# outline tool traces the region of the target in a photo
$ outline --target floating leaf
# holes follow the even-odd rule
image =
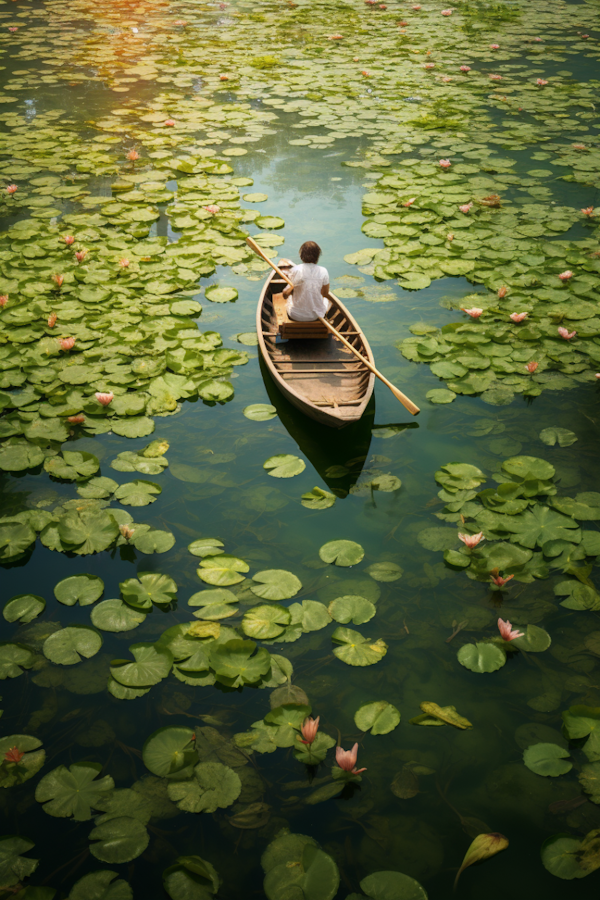
[[[255,653],[256,645],[254,641],[234,639],[220,644],[212,645],[210,651],[211,666],[214,670],[220,682],[233,687],[239,687],[246,683],[255,683],[271,669],[270,655],[266,649],[261,648]]]
[[[260,605],[248,611],[242,621],[242,629],[247,636],[258,640],[262,640],[275,638],[283,632],[285,626],[289,624],[291,619],[290,612],[285,607],[275,604],[270,606]]]
[[[144,622],[146,617],[145,613],[135,610],[120,599],[109,599],[98,604],[91,612],[90,617],[93,625],[102,631],[116,633],[129,631],[137,627]]]
[[[195,739],[194,733],[190,728],[180,727],[165,727],[157,730],[145,741],[142,751],[142,757],[145,765],[153,774],[162,777],[173,775],[197,761],[197,756],[194,743]]]
[[[558,776],[566,773],[572,769],[573,763],[564,761],[571,755],[568,750],[555,744],[549,743],[538,743],[532,745],[526,749],[523,755],[523,760],[527,768],[539,775],[546,776]]]
[[[234,302],[238,297],[238,292],[235,288],[223,286],[215,285],[206,288],[205,293],[206,298],[212,302],[221,303]]]
[[[506,837],[499,833],[490,833],[488,834],[480,834],[474,839],[467,851],[455,879],[454,886],[456,887],[461,874],[466,868],[475,863],[489,858],[507,848],[509,843]]]
[[[398,580],[404,574],[404,570],[396,563],[388,561],[381,561],[383,562],[373,563],[364,570],[376,581],[381,582],[392,582]]]
[[[225,808],[233,804],[240,794],[242,789],[242,785],[239,777],[233,769],[218,762],[199,763],[194,769],[193,777],[187,780],[170,783],[168,787],[169,798],[183,811],[196,813],[201,812],[213,813],[219,808]]]
[[[550,427],[542,430],[539,435],[540,440],[549,446],[554,446],[558,443],[560,447],[568,447],[575,443],[578,439],[574,433],[568,429],[557,427]]]
[[[479,642],[475,644],[466,644],[462,646],[458,652],[457,657],[459,663],[472,672],[481,673],[489,673],[497,670],[504,666],[506,662],[506,653],[494,643],[485,643]]]
[[[142,507],[155,502],[162,489],[158,484],[143,480],[138,479],[124,484],[117,488],[114,495],[117,500],[124,505],[136,507]]]
[[[349,567],[357,564],[364,558],[364,550],[361,545],[355,542],[346,540],[336,540],[324,544],[319,550],[319,555],[322,560],[327,563],[335,563],[336,566]]]
[[[244,408],[242,412],[245,417],[253,421],[267,421],[276,417],[277,413],[275,407],[269,404],[253,404]]]
[[[88,762],[70,764],[68,769],[61,765],[43,777],[36,787],[35,799],[43,805],[44,812],[57,817],[72,817],[77,821],[84,821],[92,818],[92,810],[108,791],[114,789],[114,780],[108,775],[96,780],[102,769],[102,764]]]
[[[224,545],[221,541],[211,538],[205,538],[201,539],[198,539],[189,544],[187,549],[192,555],[200,557],[218,555],[224,552],[222,549]]]
[[[333,900],[339,888],[339,873],[335,861],[317,846],[313,839],[302,835],[282,834],[269,844],[261,859],[261,863],[265,873],[264,890],[267,900],[280,900],[285,896],[293,897],[295,893],[307,900]]]
[[[128,882],[117,877],[117,873],[109,870],[100,870],[85,875],[75,883],[69,894],[68,900],[132,900],[133,892]]]
[[[357,727],[363,732],[370,731],[372,735],[387,734],[396,728],[400,721],[400,713],[396,707],[386,701],[378,701],[362,705],[355,714],[354,721]]]
[[[414,879],[402,873],[395,871],[380,871],[367,876],[360,883],[361,890],[371,900],[409,900],[427,900],[427,894],[422,886]],[[351,895],[345,900],[350,900]]]
[[[333,642],[342,645],[334,648],[333,654],[349,665],[362,667],[372,665],[380,661],[387,652],[387,645],[381,638],[373,642],[354,630],[338,627],[331,635]]]
[[[439,720],[444,723],[463,730],[473,727],[469,720],[459,715],[454,706],[441,707],[436,703],[429,701],[422,701],[420,707],[426,715]]]
[[[151,643],[140,642],[129,646],[129,650],[134,657],[135,663],[128,660],[112,660],[110,671],[112,678],[120,684],[127,688],[145,688],[158,683],[169,674],[173,661],[173,656],[170,651],[162,647],[158,647]]]
[[[517,638],[510,642],[510,647],[516,647],[517,649],[529,652],[542,652],[549,648],[551,644],[551,636],[541,627],[529,624],[523,637]]]
[[[207,895],[217,893],[221,880],[212,864],[198,856],[184,856],[178,858],[175,864],[164,870],[163,875],[163,887],[172,900],[206,900]]]
[[[62,665],[73,665],[81,662],[82,658],[88,659],[94,656],[100,649],[103,643],[102,636],[92,628],[82,625],[72,625],[55,632],[46,639],[42,648],[44,655],[52,662]]]
[[[544,867],[552,874],[565,880],[585,877],[589,873],[579,865],[579,854],[582,843],[580,839],[568,834],[557,834],[546,839],[542,845],[541,852],[541,857]]]
[[[243,573],[249,572],[249,567],[246,562],[236,557],[226,554],[222,554],[212,557],[205,557],[200,564],[197,574],[205,582],[217,586],[230,586],[245,580]]]
[[[31,735],[14,734],[0,738],[0,758],[2,762],[0,766],[0,787],[7,788],[24,783],[35,775],[44,765],[46,756],[45,751],[41,749],[42,743],[39,739]],[[4,755],[15,748],[23,755],[18,762],[12,762]]]
[[[132,578],[126,580],[119,585],[123,598],[127,604],[138,610],[150,610],[154,604],[167,606],[172,603],[177,593],[177,586],[174,580],[168,576],[157,573],[140,573],[138,579]]]
[[[8,623],[20,622],[20,624],[26,624],[32,621],[44,611],[46,606],[46,602],[44,598],[38,595],[24,594],[19,594],[9,599],[5,604],[3,608],[3,616]]]
[[[217,589],[197,592],[190,597],[188,601],[188,605],[194,607],[200,607],[199,611],[194,613],[195,616],[210,620],[216,620],[230,617],[237,614],[237,608],[231,604],[237,604],[238,600],[235,594],[228,590],[223,588],[215,588]]]
[[[426,399],[435,404],[448,404],[452,402],[456,399],[457,394],[450,390],[449,389],[438,389],[432,389],[427,392]]]
[[[301,504],[305,507],[311,509],[326,509],[332,507],[336,500],[335,495],[316,486],[309,492],[302,495],[301,500]]]
[[[278,454],[267,459],[262,467],[267,470],[268,474],[277,478],[289,478],[299,474],[305,470],[306,466],[303,460],[291,454]]]
[[[94,603],[101,597],[104,590],[104,582],[100,577],[88,574],[71,576],[60,581],[54,588],[54,595],[58,601],[67,606],[73,606],[78,603],[82,606],[86,606]]]
[[[256,573],[253,577],[253,581],[257,583],[250,585],[252,592],[263,599],[277,601],[289,599],[295,596],[302,587],[300,580],[292,573],[285,570],[272,569],[263,571]]]
[[[0,645],[0,680],[17,677],[23,673],[24,669],[29,669],[33,665],[35,657],[30,649],[20,644],[7,642],[2,642]]]
[[[33,873],[40,862],[21,855],[28,852],[34,847],[34,843],[28,839],[17,835],[3,835],[0,839],[0,881],[4,889],[13,887]]]
[[[376,613],[376,607],[372,602],[362,597],[354,595],[348,595],[337,598],[329,603],[328,609],[329,613],[334,620],[342,624],[347,624],[351,622],[356,625],[364,624],[372,619]]]
[[[65,451],[61,454],[56,456],[48,457],[44,463],[44,470],[54,477],[66,480],[75,480],[87,478],[95,474],[99,468],[99,461],[97,457],[87,452],[71,451]]]
[[[124,816],[110,819],[97,826],[89,833],[90,847],[90,852],[96,859],[109,864],[120,864],[128,862],[136,858],[142,854],[148,845],[149,841],[149,835],[144,824],[135,818]]]

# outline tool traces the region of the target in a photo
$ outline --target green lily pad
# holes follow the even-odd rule
[[[19,594],[9,599],[5,604],[3,608],[3,616],[9,623],[20,622],[20,624],[26,624],[32,621],[40,615],[45,610],[46,602],[44,598],[38,595],[24,594]]]
[[[381,638],[374,641],[364,637],[359,633],[349,628],[338,627],[331,635],[332,641],[340,645],[335,647],[333,653],[338,658],[349,665],[362,667],[372,665],[380,661],[387,654],[387,645]]]
[[[517,638],[510,642],[511,646],[527,652],[542,652],[549,648],[551,644],[551,636],[542,628],[533,624],[529,624],[523,637]]]
[[[20,644],[7,642],[2,642],[0,645],[0,680],[17,677],[23,673],[24,669],[29,669],[33,665],[35,657],[32,651],[28,648]]]
[[[163,887],[172,900],[207,900],[207,896],[218,891],[221,880],[212,864],[198,856],[179,857],[175,864],[166,869],[163,873]]]
[[[154,432],[155,426],[154,420],[147,416],[129,416],[126,418],[111,420],[111,428],[114,434],[129,438],[138,438],[148,436]]]
[[[28,839],[17,835],[3,835],[0,839],[0,880],[4,888],[12,887],[31,875],[37,868],[39,861],[21,855],[28,852],[34,847],[34,843]]]
[[[72,451],[65,450],[62,454],[47,458],[44,463],[44,468],[46,472],[52,476],[65,480],[76,480],[90,477],[96,473],[100,466],[98,458],[92,454],[86,452]]]
[[[381,582],[392,582],[401,578],[405,571],[396,563],[389,561],[381,561],[383,562],[373,563],[364,570],[376,581]]]
[[[150,555],[154,553],[164,553],[171,549],[175,543],[175,536],[170,532],[153,528],[150,529],[138,535],[134,533],[134,535],[131,541],[136,549],[145,554]]]
[[[263,599],[275,601],[290,599],[295,596],[302,587],[301,581],[292,573],[285,570],[272,569],[262,571],[255,574],[252,579],[255,584],[250,585],[252,592]]]
[[[3,762],[0,766],[0,787],[9,788],[23,783],[34,777],[44,764],[46,756],[45,751],[41,749],[42,743],[39,739],[31,735],[24,735],[16,734],[0,738],[0,758]],[[23,755],[18,762],[10,762],[5,755],[15,748]]]
[[[113,679],[126,688],[146,688],[158,683],[170,673],[173,662],[173,656],[170,651],[162,647],[158,647],[151,643],[142,642],[130,645],[129,650],[134,657],[135,663],[128,660],[112,660],[110,672]]]
[[[266,605],[260,605],[249,610],[245,615],[242,621],[242,629],[248,637],[260,640],[276,638],[290,622],[291,618],[289,610],[279,605],[275,604],[270,606]]]
[[[270,476],[278,478],[289,478],[299,474],[305,470],[306,465],[302,459],[290,454],[278,454],[267,459],[263,465]]]
[[[245,417],[253,421],[267,421],[276,417],[277,413],[275,407],[269,404],[253,404],[244,408],[242,412]]]
[[[54,588],[54,595],[59,602],[67,606],[75,606],[78,602],[80,606],[85,606],[93,604],[101,597],[104,590],[104,583],[102,579],[96,575],[86,574],[71,576],[60,581]]]
[[[162,489],[158,484],[148,481],[138,479],[119,486],[115,492],[115,498],[124,505],[138,507],[146,506],[154,502],[162,491]]]
[[[249,572],[249,566],[245,561],[228,554],[221,553],[219,556],[210,556],[203,558],[197,571],[198,576],[206,583],[216,586],[230,586],[245,580],[243,573]]]
[[[97,808],[96,804],[110,791],[114,789],[114,781],[109,775],[96,779],[102,769],[101,764],[89,762],[72,763],[68,768],[61,765],[43,777],[36,787],[35,799],[42,804],[45,812],[56,817],[73,817],[77,822],[92,819],[92,808]]]
[[[369,900],[406,900],[427,900],[428,895],[419,882],[407,875],[396,871],[380,871],[369,875],[360,882],[361,889]]]
[[[400,713],[396,707],[386,701],[378,701],[362,705],[355,714],[354,721],[357,727],[364,732],[370,731],[372,735],[386,734],[394,730],[400,722]]]
[[[254,202],[254,203],[267,201],[268,195],[258,192],[256,193],[249,193],[242,195],[242,199],[247,202]]]
[[[558,443],[559,447],[568,447],[575,443],[578,439],[574,433],[568,429],[557,427],[550,427],[542,430],[539,435],[540,440],[549,446],[554,446]]]
[[[189,544],[187,549],[192,555],[200,557],[209,556],[215,556],[225,552],[221,549],[225,545],[220,541],[213,538],[205,538],[196,540]]]
[[[124,601],[135,609],[142,610],[150,610],[153,604],[165,606],[171,604],[176,597],[177,591],[177,586],[173,579],[168,576],[157,573],[140,573],[138,579],[134,578],[127,579],[119,585]]]
[[[458,650],[457,659],[461,665],[473,672],[480,673],[489,673],[497,670],[506,664],[506,655],[504,651],[494,643],[477,643],[475,644],[466,644]]]
[[[347,624],[351,622],[356,625],[364,624],[372,619],[376,613],[376,607],[372,602],[360,596],[354,595],[345,595],[331,601],[328,607],[329,613],[334,620],[342,624]]]
[[[129,631],[137,627],[144,622],[146,617],[145,613],[136,610],[127,605],[120,599],[108,599],[97,605],[91,612],[90,616],[92,624],[101,631],[116,633]]]
[[[29,468],[34,468],[40,465],[44,462],[44,454],[39,446],[31,444],[26,438],[10,437],[0,445],[0,470],[12,472],[17,471],[23,471]]]
[[[246,683],[252,684],[257,682],[268,673],[271,667],[271,660],[268,651],[264,648],[260,648],[255,654],[256,646],[255,641],[234,639],[218,644],[213,644],[210,649],[210,656],[211,666],[220,682],[228,686],[239,687]]]
[[[86,874],[74,884],[67,900],[133,900],[133,892],[128,882],[117,877],[117,873],[110,870],[100,870]]]
[[[145,765],[155,776],[164,777],[173,775],[197,761],[197,756],[194,742],[196,738],[192,729],[184,727],[165,727],[157,730],[145,741],[142,751],[142,757]]]
[[[238,292],[235,288],[216,285],[205,288],[205,297],[210,301],[218,303],[226,303],[235,301],[238,297]]]
[[[167,790],[170,799],[183,811],[196,813],[201,812],[214,813],[218,808],[226,808],[234,803],[241,793],[242,784],[238,775],[233,769],[218,762],[205,762],[197,765],[194,769],[193,777],[188,780],[170,783]]]
[[[302,896],[306,900],[333,900],[339,889],[339,870],[333,858],[320,849],[312,838],[302,835],[282,834],[269,844],[262,857],[261,862],[265,875],[263,889],[268,900],[280,900],[284,897]]]
[[[574,764],[565,760],[570,756],[570,751],[553,743],[538,743],[532,745],[525,750],[523,756],[523,760],[527,768],[539,775],[553,777],[565,774],[571,770]]]
[[[73,665],[81,662],[82,658],[91,658],[99,651],[103,643],[102,636],[92,628],[82,625],[72,625],[55,632],[46,639],[42,648],[44,655],[52,662],[62,665]]]
[[[76,488],[78,495],[86,499],[106,499],[112,496],[118,487],[118,483],[112,479],[103,476],[94,477],[80,485]]]
[[[457,394],[450,390],[444,389],[430,389],[426,395],[426,399],[435,404],[448,404],[452,402],[456,399]]]
[[[91,843],[89,848],[90,852],[96,859],[109,864],[120,864],[128,862],[140,856],[149,844],[149,835],[144,824],[134,817],[122,816],[109,819],[92,830],[89,835]]]
[[[305,507],[311,509],[318,509],[320,510],[332,507],[336,501],[335,495],[316,486],[311,491],[302,495],[301,500],[301,504]]]
[[[589,873],[579,865],[579,853],[582,843],[580,839],[567,833],[554,835],[546,839],[542,845],[541,852],[542,865],[552,874],[566,880],[585,877]]]
[[[364,558],[364,550],[361,545],[355,542],[346,540],[336,540],[324,544],[319,550],[319,556],[325,563],[333,563],[337,566],[350,567],[359,563]]]
[[[194,607],[200,607],[199,611],[193,613],[197,617],[208,620],[216,620],[230,617],[238,613],[237,607],[231,604],[237,604],[238,600],[237,596],[227,589],[221,588],[197,592],[190,597],[188,601],[188,605]]]

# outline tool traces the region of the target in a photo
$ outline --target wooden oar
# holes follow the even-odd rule
[[[374,374],[387,386],[394,395],[412,415],[417,415],[421,410],[410,399],[399,390],[384,376],[351,344],[323,317],[318,317],[328,330],[334,335]],[[274,262],[267,257],[257,243],[249,236],[246,241],[253,251],[272,267],[279,276],[292,287],[294,287],[293,283],[278,267]]]

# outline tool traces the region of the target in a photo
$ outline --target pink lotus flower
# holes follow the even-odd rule
[[[404,208],[409,208],[413,205],[416,200],[414,197],[409,199],[402,204]]]
[[[358,62],[359,60],[359,58],[358,57],[354,57],[353,60],[353,62]]]
[[[121,534],[126,540],[130,540],[134,534],[134,529],[129,526],[130,525],[124,524],[120,524],[119,529]]]
[[[221,211],[220,207],[216,205],[209,205],[201,207],[210,213],[212,214],[216,214]]]
[[[442,10],[441,13],[444,16],[451,16],[453,11],[452,9],[444,9],[446,10]]]
[[[471,71],[471,67],[467,65],[461,65],[460,67],[460,71],[463,72],[467,72]]]
[[[439,162],[440,167],[444,169],[449,169],[451,166],[451,161],[448,159],[440,159]]]
[[[510,575],[505,578],[497,574],[495,575],[491,575],[493,583],[498,586],[502,587],[506,584],[512,579],[514,578],[514,575]]]
[[[57,314],[53,313],[48,317],[47,324],[49,328],[54,328],[55,325],[57,320]]]
[[[220,74],[219,77],[220,81],[225,81],[229,80],[229,75],[225,74]]]
[[[454,234],[452,233],[448,233],[446,238],[448,242],[449,241],[453,241],[454,239]]]
[[[435,63],[429,62],[424,64],[423,63],[423,68],[427,69],[429,70],[434,68],[435,67]]]
[[[379,4],[379,8],[383,10],[387,9],[387,5],[385,4]]]
[[[536,37],[532,39],[534,40],[532,41],[537,42],[542,42],[543,39],[539,37]]]
[[[56,283],[58,287],[62,286],[64,280],[64,276],[59,274],[54,274],[51,276],[52,280]]]
[[[452,77],[447,75],[444,76],[442,76],[442,81],[447,83],[448,81],[449,83],[452,79]]]
[[[595,375],[596,379],[600,379],[600,373],[596,373]]]
[[[461,310],[468,314],[471,318],[478,318],[483,314],[483,309],[479,308],[470,308],[472,309],[465,308],[461,308]]]
[[[524,312],[520,313],[511,313],[510,318],[513,322],[518,323],[522,322],[527,316],[528,314],[527,312]]]
[[[526,369],[527,369],[529,373],[533,374],[537,369],[539,365],[539,363],[535,361],[530,361],[530,362],[526,364]]]
[[[361,74],[365,77],[371,77],[371,75],[369,71],[367,70],[362,70]]]
[[[489,49],[496,50],[500,48],[500,45],[498,44],[491,44]]]
[[[95,395],[96,400],[104,407],[108,406],[114,398],[114,394],[111,390],[111,392],[101,393],[103,392],[96,392]]]
[[[165,119],[164,126],[171,127],[175,125],[175,121],[172,119],[170,118],[166,120]]]
[[[413,5],[412,8],[413,10],[417,11],[421,9],[421,5],[417,4],[418,5]]]
[[[86,257],[88,253],[89,252],[85,249],[76,252],[75,255],[78,262],[82,262]]]
[[[14,184],[11,184],[6,187],[6,191],[9,195],[13,195],[18,190],[18,186]]]
[[[398,26],[402,28],[408,26],[409,23],[405,21],[401,21],[397,23]]]
[[[123,258],[119,260],[119,266],[124,269],[128,268],[130,264],[130,263],[129,259],[125,258]]]
[[[74,347],[76,340],[74,337],[68,337],[66,338],[59,338],[59,343],[62,349],[66,351],[70,350]]]
[[[582,208],[581,211],[586,217],[591,217],[593,216],[594,206],[590,206],[586,208]]]
[[[71,416],[67,417],[67,421],[71,424],[82,424],[85,420],[85,415],[81,414]]]
[[[0,295],[0,308],[4,308],[8,302],[8,298],[9,299],[8,295]]]
[[[587,39],[589,38],[589,34],[582,34],[581,37],[581,39]]]
[[[127,153],[126,157],[128,160],[133,162],[139,159],[140,157],[139,153],[134,149],[132,149]]]
[[[181,20],[176,20],[174,23],[175,26],[179,26],[183,27],[187,25],[188,24],[187,21]]]
[[[64,241],[67,246],[71,246],[74,242],[75,241],[75,237],[71,235],[64,235],[63,238]]]
[[[7,762],[18,764],[24,756],[24,752],[20,751],[15,745],[14,747],[5,752],[4,759]]]
[[[358,743],[355,743],[352,750],[346,751],[340,746],[336,747],[336,762],[340,769],[353,774],[359,774],[362,772],[366,771],[366,768],[356,769],[357,756],[358,752]]]
[[[561,326],[562,327],[558,327],[558,333],[560,337],[566,340],[571,340],[578,333],[574,330],[573,332],[569,332],[568,329]]]
[[[465,544],[468,549],[474,549],[484,538],[483,531],[473,535],[458,533],[458,538]]]
[[[523,636],[525,634],[513,628],[509,620],[505,621],[499,618],[497,623],[501,636],[504,641],[508,642]]]
[[[503,299],[506,295],[508,291],[508,287],[503,285],[498,290],[497,294],[499,299]]]
[[[548,84],[548,81],[544,79],[539,78],[536,80],[536,84],[539,86],[544,86]]]
[[[489,76],[490,80],[497,81],[498,81],[502,80],[502,76],[498,74],[490,74]]]
[[[301,729],[303,739],[297,738],[304,744],[309,745],[313,743],[317,735],[320,718],[320,716],[315,719],[311,717],[307,717],[302,724]]]
[[[18,31],[18,27],[14,26],[8,28],[9,32],[13,33]]]
[[[471,209],[473,205],[472,201],[467,204],[461,205],[459,207],[459,211],[460,211],[465,214],[468,214]]]
[[[571,148],[578,150],[583,150],[587,149],[585,144],[581,143],[573,143]]]
[[[573,272],[569,270],[567,270],[557,276],[559,279],[564,282],[570,280],[573,276]]]

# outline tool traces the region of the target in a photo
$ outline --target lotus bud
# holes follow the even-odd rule
[[[460,71],[463,72],[467,72],[471,71],[471,67],[467,65],[461,65],[460,67]]]
[[[539,365],[539,363],[535,361],[530,361],[530,362],[526,364],[526,367],[529,372],[529,373],[533,374],[537,369]]]
[[[127,154],[127,159],[132,162],[134,162],[140,158],[139,154],[135,149],[131,149]]]
[[[75,237],[71,235],[65,235],[64,234],[63,239],[66,245],[69,246],[73,244],[75,240]]]
[[[96,392],[95,395],[96,400],[103,406],[106,407],[111,403],[114,398],[114,392],[106,392],[104,393],[100,392]]]
[[[58,287],[62,286],[64,280],[64,276],[59,274],[54,274],[51,276],[52,280],[56,283]]]
[[[468,214],[471,209],[473,205],[472,201],[467,204],[460,205],[459,207],[459,211],[460,211],[464,214]]]
[[[502,80],[502,76],[498,74],[490,74],[489,76],[490,80],[497,81],[498,81]]]
[[[75,337],[69,337],[65,338],[59,338],[59,343],[62,349],[66,351],[71,350],[75,344]]]
[[[444,16],[451,16],[453,11],[452,9],[444,9],[446,10],[442,10],[441,13]]]
[[[5,189],[8,194],[11,195],[15,194],[18,189],[18,186],[14,184],[10,184]]]
[[[119,529],[121,534],[126,540],[130,540],[134,534],[134,529],[129,526],[130,525],[124,524],[120,524]]]
[[[85,415],[81,414],[71,416],[67,417],[67,421],[71,424],[82,424],[85,420]]]
[[[510,621],[505,621],[499,618],[497,622],[501,637],[508,642],[524,636],[524,633],[512,628]],[[509,579],[500,579],[505,582]]]
[[[527,312],[515,313],[517,312],[510,314],[510,318],[513,322],[518,323],[522,322],[527,316],[528,314]]]
[[[75,255],[78,262],[82,262],[86,257],[88,253],[89,252],[85,249],[76,252]]]
[[[499,299],[503,299],[507,294],[508,290],[508,286],[501,286],[498,290],[497,294]]]
[[[536,84],[539,86],[544,86],[548,84],[548,81],[544,79],[540,78],[539,77],[536,81]]]
[[[470,308],[472,309],[465,308],[461,308],[461,310],[468,314],[471,318],[479,318],[482,314],[484,310],[480,308]]]
[[[573,332],[569,332],[568,329],[561,326],[562,327],[558,327],[558,332],[559,336],[565,340],[571,340],[578,333],[574,330]]]
[[[53,313],[48,317],[47,324],[49,328],[54,328],[55,325],[57,320],[57,314]]]
[[[172,119],[170,118],[166,120],[165,119],[164,126],[171,127],[175,125],[175,121]]]
[[[124,269],[128,268],[130,264],[130,263],[129,259],[125,258],[123,258],[119,260],[119,266]]]

